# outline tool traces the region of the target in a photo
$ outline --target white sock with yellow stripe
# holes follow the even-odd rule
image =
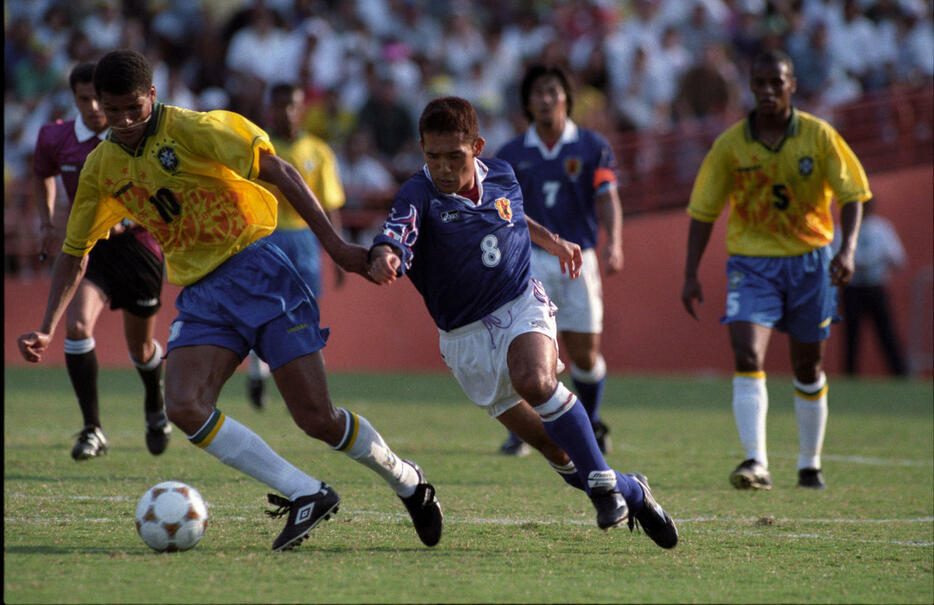
[[[260,437],[251,430],[223,413],[219,410],[215,410],[204,425],[193,435],[188,437],[193,444],[209,453],[228,465],[262,482],[281,493],[290,500],[306,495],[317,493],[321,488],[321,482],[300,470],[279,455]]]
[[[344,435],[340,442],[331,449],[346,453],[349,457],[373,470],[385,480],[399,496],[404,498],[412,495],[419,482],[419,477],[413,466],[407,464],[392,451],[380,435],[364,417],[343,408],[338,408],[343,412],[346,420],[346,426]]]
[[[821,469],[821,455],[828,413],[827,394],[828,389],[825,375],[822,371],[816,383],[810,384],[802,384],[796,378],[793,382],[795,392],[794,397],[795,410],[798,424],[799,440],[799,456],[797,466],[799,470],[805,468]]]
[[[766,372],[736,372],[733,379],[733,396],[732,405],[735,419],[740,439],[745,452],[746,459],[755,459],[765,467],[769,468],[766,447],[766,420],[768,405],[768,396],[766,386]]]

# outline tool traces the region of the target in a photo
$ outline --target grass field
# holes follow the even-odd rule
[[[640,470],[650,478],[656,496],[679,524],[681,543],[673,552],[660,550],[647,537],[624,530],[600,532],[587,497],[563,484],[539,457],[507,458],[495,453],[505,431],[465,401],[452,377],[437,375],[332,375],[330,388],[335,402],[366,416],[400,455],[418,460],[436,486],[446,514],[445,536],[435,549],[422,547],[401,504],[375,474],[299,433],[275,394],[270,408],[260,412],[247,406],[242,373],[225,388],[219,407],[259,433],[284,456],[335,487],[344,499],[338,516],[316,528],[299,550],[275,554],[269,549],[283,522],[263,516],[267,488],[195,449],[176,429],[168,452],[155,459],[144,448],[140,382],[133,371],[102,372],[102,420],[112,448],[105,458],[75,464],[68,455],[81,419],[63,369],[5,368],[4,602],[234,603],[335,602],[686,602],[931,603],[934,599],[934,406],[933,383],[830,379],[831,410],[824,455],[824,474],[831,488],[818,492],[796,488],[797,435],[788,377],[770,376],[769,447],[774,488],[769,492],[737,492],[726,477],[742,457],[732,417],[728,379],[614,377],[608,382],[604,416],[615,442],[608,461],[621,471]],[[211,517],[205,538],[193,551],[155,554],[136,535],[133,518],[136,501],[148,487],[167,478],[189,482],[205,496]]]

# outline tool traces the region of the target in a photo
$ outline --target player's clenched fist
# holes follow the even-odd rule
[[[28,361],[34,363],[40,361],[42,355],[48,346],[51,340],[51,335],[40,332],[32,332],[21,335],[18,339],[18,344],[21,355]]]
[[[372,280],[378,284],[387,284],[392,282],[396,279],[399,267],[401,266],[401,258],[387,246],[383,245],[374,247],[371,253],[369,276]]]

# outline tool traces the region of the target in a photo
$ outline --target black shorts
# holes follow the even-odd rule
[[[133,233],[127,231],[98,241],[91,252],[85,278],[95,284],[108,296],[111,310],[123,309],[139,317],[147,318],[155,314],[161,306],[161,296],[164,273],[164,266],[161,258],[153,253],[137,239]]]

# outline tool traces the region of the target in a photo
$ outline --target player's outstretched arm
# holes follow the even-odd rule
[[[684,277],[681,299],[686,311],[694,318],[699,321],[694,305],[695,299],[699,304],[703,304],[703,297],[701,285],[697,277],[697,272],[700,261],[709,240],[713,227],[713,223],[702,222],[692,218],[690,221]]]
[[[18,345],[21,355],[28,361],[34,363],[40,361],[43,354],[51,341],[55,328],[74,294],[87,266],[87,256],[77,257],[68,254],[60,253],[53,268],[52,282],[46,312],[40,329],[20,336],[18,340]]]
[[[855,267],[855,250],[862,217],[862,204],[858,202],[851,202],[842,206],[840,210],[841,234],[841,244],[838,252],[832,259],[830,264],[831,284],[835,286],[844,286],[851,280]]]
[[[541,247],[546,251],[559,259],[562,273],[567,273],[572,280],[579,277],[582,265],[582,253],[578,244],[560,238],[558,234],[553,234],[546,228],[529,217],[526,217],[532,242]]]
[[[603,257],[605,271],[609,276],[621,271],[624,263],[622,227],[623,223],[622,208],[617,189],[614,185],[598,195],[596,205],[598,222],[606,233],[606,242]]]
[[[334,228],[319,202],[300,174],[292,165],[271,153],[261,152],[259,178],[276,185],[289,202],[307,223],[331,258],[343,269],[367,277],[367,249],[361,246],[347,243]]]

